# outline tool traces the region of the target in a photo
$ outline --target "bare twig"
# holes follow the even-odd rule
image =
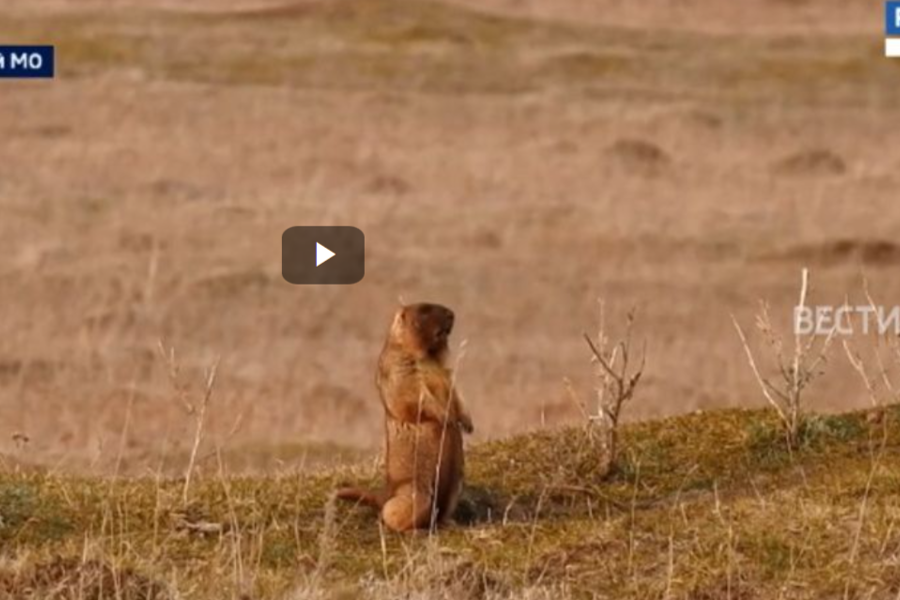
[[[195,420],[195,432],[193,444],[185,476],[185,482],[183,492],[183,501],[186,506],[189,500],[189,490],[191,482],[198,451],[202,440],[205,424],[205,418],[216,379],[219,363],[219,359],[217,358],[207,373],[204,396]]]
[[[187,386],[181,382],[179,365],[176,360],[174,347],[166,351],[161,340],[157,345],[161,355],[167,366],[170,380],[177,399],[184,408],[186,413],[194,421],[194,435],[188,464],[186,470],[183,491],[183,502],[186,507],[189,502],[189,491],[197,461],[206,423],[206,417],[216,380],[220,362],[220,358],[216,358],[211,367],[207,370],[205,378],[204,393],[201,401],[198,406],[189,401]],[[240,426],[242,414],[238,416],[233,429],[235,433]]]
[[[756,324],[768,346],[772,349],[781,381],[777,385],[762,374],[746,335],[736,318],[732,314],[732,320],[754,376],[766,400],[775,411],[783,427],[788,447],[793,450],[798,444],[804,422],[802,398],[805,390],[821,373],[821,366],[827,359],[827,355],[838,328],[832,327],[824,339],[815,332],[806,335],[795,325],[793,351],[790,356],[785,356],[783,339],[776,331],[772,324],[767,305],[763,304],[756,320]],[[809,269],[803,269],[801,275],[801,287],[796,311],[806,310],[809,290]]]
[[[766,399],[775,410],[785,427],[790,427],[790,421],[779,400],[784,400],[782,393],[770,383],[761,374],[742,328],[733,314],[732,320],[739,336],[746,354],[749,364],[758,383]],[[778,401],[772,394],[779,394]]]
[[[180,381],[180,370],[176,361],[175,348],[170,348],[167,352],[164,346],[162,340],[158,340],[158,347],[159,352],[168,369],[167,373],[171,384],[176,394],[176,398],[184,408],[188,415],[193,415],[195,411],[195,407],[187,400],[187,393],[185,388]]]
[[[630,364],[631,354],[632,333],[635,320],[635,310],[629,311],[624,338],[609,348],[609,340],[605,331],[605,305],[600,301],[600,327],[595,341],[586,333],[582,334],[592,354],[592,360],[597,366],[598,384],[596,388],[597,400],[597,414],[588,415],[589,423],[599,425],[604,455],[601,469],[604,475],[611,471],[618,457],[618,429],[623,408],[634,396],[635,391],[643,375],[646,359],[646,343],[642,348],[640,363],[636,369],[632,369]]]

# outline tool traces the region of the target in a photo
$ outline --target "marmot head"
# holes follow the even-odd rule
[[[396,312],[391,328],[389,341],[412,354],[418,359],[430,358],[443,362],[448,352],[448,338],[454,323],[454,313],[448,308],[437,304],[420,303],[403,306]]]

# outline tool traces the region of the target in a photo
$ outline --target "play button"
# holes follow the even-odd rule
[[[282,273],[285,280],[293,284],[325,285],[330,284],[354,284],[363,279],[365,272],[365,240],[363,232],[356,227],[344,226],[296,226],[286,230],[282,237]]]
[[[319,243],[316,243],[316,266],[319,266],[331,258],[335,256],[335,253],[331,251],[327,248]]]

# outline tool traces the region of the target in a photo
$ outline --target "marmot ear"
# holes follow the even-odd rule
[[[408,310],[408,308],[403,308],[400,312],[400,319],[405,325],[410,326],[418,331],[419,325],[418,321],[412,311]]]

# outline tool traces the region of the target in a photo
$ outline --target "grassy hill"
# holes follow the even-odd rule
[[[330,502],[328,493],[342,480],[378,480],[373,468],[343,469],[270,478],[232,478],[223,473],[203,473],[192,483],[185,506],[183,480],[74,478],[10,466],[0,478],[0,598],[39,597],[68,598],[396,598],[544,598],[893,598],[900,589],[900,501],[900,429],[892,410],[878,423],[865,413],[816,417],[809,423],[801,450],[788,454],[769,412],[728,410],[630,426],[624,433],[624,454],[618,472],[606,482],[597,477],[596,446],[583,429],[543,431],[476,446],[469,452],[468,487],[457,525],[435,534],[400,535],[381,531],[372,511]]]
[[[859,35],[833,35],[826,45],[800,36],[722,36],[666,29],[651,32],[616,26],[578,25],[552,20],[505,17],[476,11],[448,3],[405,0],[348,0],[341,2],[313,2],[255,11],[228,11],[212,14],[153,10],[85,12],[35,18],[32,14],[0,16],[0,34],[13,42],[52,38],[59,47],[61,77],[74,78],[125,69],[137,76],[155,79],[326,90],[411,92],[442,95],[489,94],[505,96],[551,89],[577,89],[599,97],[662,98],[674,101],[723,99],[733,104],[781,104],[789,100],[807,106],[837,106],[867,102],[879,96],[887,103],[896,98],[896,67],[882,60],[880,43]]]

